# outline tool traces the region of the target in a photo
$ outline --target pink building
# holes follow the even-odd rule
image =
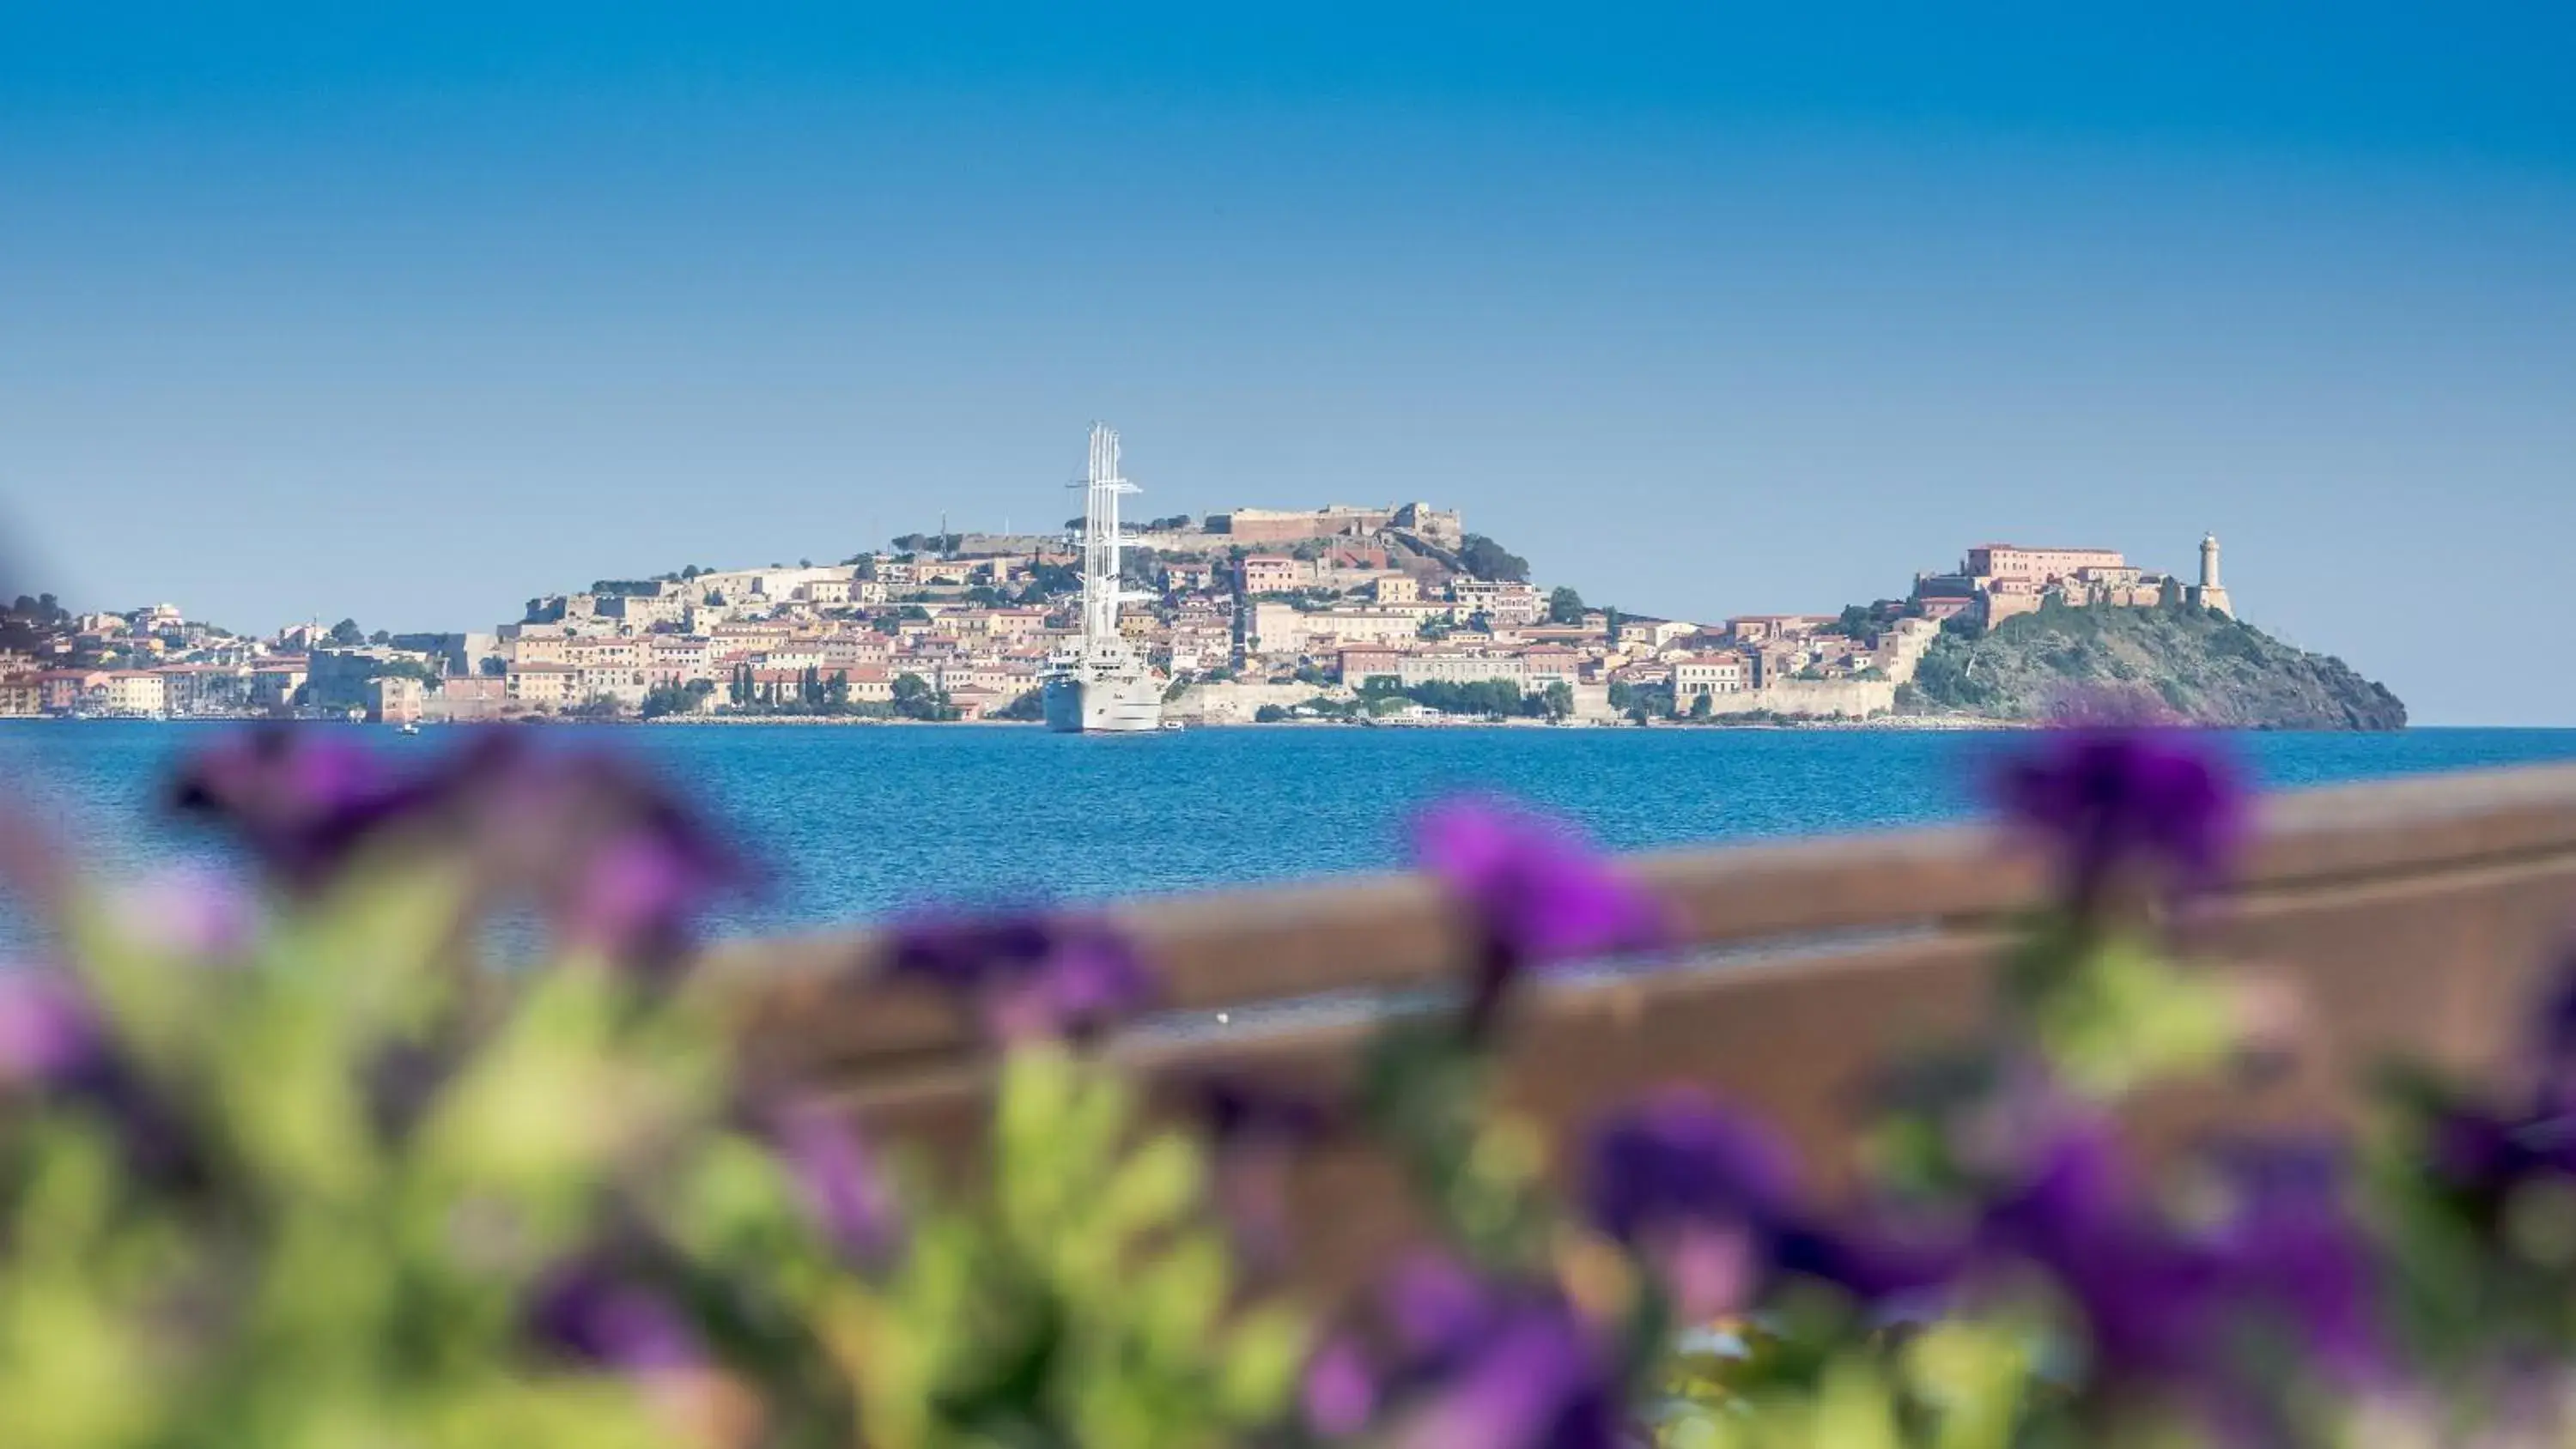
[[[1249,555],[1240,561],[1239,568],[1242,589],[1247,595],[1291,591],[1301,586],[1307,574],[1306,564],[1297,559],[1276,555]]]
[[[2044,583],[2077,576],[2089,570],[2118,571],[2128,568],[2123,553],[2113,550],[2082,548],[2036,548],[2006,544],[1985,544],[1969,549],[1963,572],[1972,578],[2015,579]]]

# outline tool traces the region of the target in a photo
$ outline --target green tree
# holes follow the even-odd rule
[[[1289,712],[1283,707],[1274,703],[1260,705],[1255,712],[1254,723],[1266,724],[1282,722],[1289,718]]]
[[[1580,625],[1587,609],[1577,590],[1567,586],[1559,586],[1551,591],[1548,607],[1548,618],[1551,623],[1561,625]]]
[[[711,680],[699,679],[684,684],[672,683],[658,686],[647,693],[639,710],[643,718],[652,719],[678,714],[696,713],[712,693],[714,686]]]
[[[1547,714],[1552,718],[1561,720],[1570,717],[1574,710],[1574,697],[1570,685],[1561,679],[1550,683],[1540,696]]]
[[[1010,721],[1035,722],[1043,720],[1045,712],[1043,691],[1039,689],[1030,689],[1018,695],[992,717]]]
[[[1487,716],[1509,716],[1528,712],[1526,697],[1516,683],[1506,680],[1487,680],[1462,683],[1443,681],[1426,681],[1405,691],[1406,696],[1425,707],[1442,713]]]
[[[834,710],[846,710],[851,702],[851,689],[847,670],[836,670],[825,688],[825,705]]]
[[[944,692],[935,692],[921,676],[908,672],[899,676],[892,685],[893,709],[898,717],[917,720],[942,720],[950,717],[952,712]]]
[[[1467,534],[1463,540],[1459,554],[1462,565],[1471,576],[1484,580],[1506,582],[1527,582],[1529,566],[1526,560],[1510,552],[1490,537],[1479,534]]]
[[[327,636],[327,641],[334,646],[353,647],[363,644],[366,637],[364,632],[354,619],[344,618],[333,626]]]
[[[1713,696],[1705,691],[1694,695],[1689,711],[1690,718],[1697,720],[1707,720],[1713,716]]]

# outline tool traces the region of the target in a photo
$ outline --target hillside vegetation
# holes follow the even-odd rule
[[[2051,607],[2007,621],[1984,636],[1945,632],[1924,656],[1913,683],[1899,693],[1901,710],[2021,720],[2046,719],[2090,698],[2151,702],[2195,724],[2271,729],[2390,730],[2405,725],[2406,707],[2385,687],[2360,676],[2337,658],[2301,651],[2247,624],[2198,608]]]

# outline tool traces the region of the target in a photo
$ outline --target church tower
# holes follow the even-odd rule
[[[2192,603],[2233,617],[2232,603],[2221,580],[2220,563],[2220,543],[2212,532],[2204,536],[2200,546],[2200,568],[2199,583],[2188,594]]]

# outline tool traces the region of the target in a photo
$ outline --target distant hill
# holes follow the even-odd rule
[[[2339,659],[2298,650],[2253,627],[2212,611],[2190,607],[2143,608],[2053,606],[2008,620],[1983,636],[1945,632],[1924,655],[1913,682],[1898,693],[1901,711],[2024,720],[2047,719],[2090,697],[2153,703],[2194,724],[2267,729],[2392,730],[2405,726],[2406,708],[2385,686],[2361,677]]]

